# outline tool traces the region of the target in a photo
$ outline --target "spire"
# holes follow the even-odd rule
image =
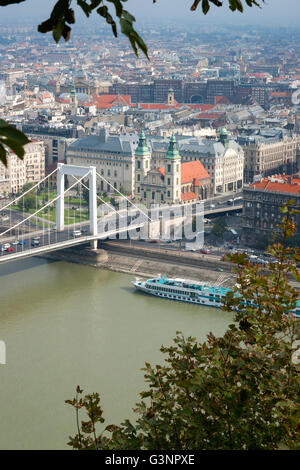
[[[148,146],[147,145],[146,139],[144,131],[143,131],[140,133],[138,146],[135,153],[136,156],[142,156],[149,155],[150,151]]]
[[[169,144],[168,150],[166,156],[166,158],[175,159],[180,157],[177,147],[176,139],[174,135],[172,135],[170,139]]]
[[[70,95],[76,96],[76,90],[74,80],[72,80],[72,83]]]
[[[228,132],[226,128],[224,127],[223,127],[220,132],[220,140],[219,138],[220,142],[224,145],[224,147],[228,146]]]

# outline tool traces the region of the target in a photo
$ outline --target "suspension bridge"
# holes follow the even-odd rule
[[[57,168],[51,173],[11,201],[0,208],[0,222],[2,226],[6,223],[0,234],[0,263],[7,262],[62,249],[85,243],[89,243],[92,249],[96,249],[99,240],[131,232],[143,230],[147,238],[152,221],[147,212],[138,207],[101,175],[96,171],[96,167],[84,167],[72,165],[58,164]],[[135,210],[141,217],[137,220],[128,216],[128,211],[118,211],[103,198],[97,194],[97,187],[100,179],[112,188],[113,192],[125,201],[127,206]],[[56,175],[57,189],[53,190],[52,182]],[[88,191],[88,197],[84,200],[83,195],[84,190]],[[106,213],[102,210],[105,205],[108,209]]]

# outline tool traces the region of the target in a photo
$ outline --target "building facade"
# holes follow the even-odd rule
[[[97,171],[103,179],[99,178],[99,184],[98,191],[112,193],[116,189],[131,196],[134,194],[135,150],[138,144],[138,139],[136,135],[123,135],[115,136],[107,135],[105,129],[101,129],[100,134],[77,139],[68,146],[66,153],[66,160],[68,164],[83,166],[96,166]]]
[[[140,134],[139,144],[136,151],[136,167],[135,176],[136,180],[135,185],[136,189],[135,194],[136,200],[144,204],[148,207],[159,204],[179,204],[195,202],[199,200],[207,199],[210,195],[210,178],[208,173],[199,161],[181,163],[181,157],[179,153],[174,135],[170,138],[169,145],[164,157],[163,166],[156,168],[151,168],[151,151],[147,144],[144,132]]]
[[[15,194],[21,191],[24,185],[28,183],[36,183],[43,179],[45,175],[45,150],[43,142],[39,141],[32,141],[25,146],[25,154],[23,160],[19,159],[14,153],[10,152],[9,155],[7,168],[0,162],[0,194],[4,195],[13,193]]]
[[[178,149],[181,156],[182,162],[200,161],[210,176],[210,194],[213,195],[231,192],[240,190],[243,186],[244,160],[244,154],[241,146],[229,138],[227,131],[224,127],[220,133],[219,141],[215,140],[202,139],[197,137],[178,137]],[[163,165],[164,157],[167,147],[165,140],[159,141],[155,139],[151,140],[152,150],[152,156],[155,168]]]
[[[290,137],[284,135],[282,139],[277,138],[271,139],[272,138],[267,139],[260,136],[241,139],[238,140],[242,147],[245,155],[244,170],[244,183],[252,183],[257,175],[262,177],[269,176],[276,173],[280,174],[284,173],[291,174],[298,170],[297,154],[300,152],[300,135],[294,135]]]
[[[279,208],[292,199],[295,203],[295,208],[300,210],[300,175],[293,176],[283,175],[278,175],[265,178],[249,186],[243,188],[243,237],[246,243],[254,244],[260,236],[268,239],[271,234],[276,230],[278,224],[282,222],[282,214]],[[295,216],[298,234],[300,234],[300,216],[299,214]]]

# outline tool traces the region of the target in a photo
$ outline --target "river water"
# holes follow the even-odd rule
[[[63,401],[74,397],[77,383],[87,392],[100,392],[106,424],[118,424],[127,417],[133,418],[132,409],[138,400],[138,393],[144,389],[143,373],[141,369],[146,361],[154,364],[162,362],[163,357],[159,350],[162,344],[169,345],[177,330],[202,340],[210,330],[217,334],[222,334],[232,318],[231,314],[215,309],[160,299],[135,292],[130,284],[134,276],[63,262],[52,262],[43,259],[33,258],[0,266],[0,339],[6,342],[6,365],[0,365],[0,449],[65,449],[68,436],[76,434],[74,410]]]

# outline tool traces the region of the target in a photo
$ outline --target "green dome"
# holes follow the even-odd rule
[[[177,147],[176,139],[174,135],[172,135],[170,139],[169,144],[168,150],[166,156],[166,158],[174,159],[176,158],[180,158],[180,156]]]
[[[147,145],[146,138],[144,131],[141,131],[139,138],[139,141],[138,146],[135,153],[136,156],[142,156],[149,155],[150,151]]]

